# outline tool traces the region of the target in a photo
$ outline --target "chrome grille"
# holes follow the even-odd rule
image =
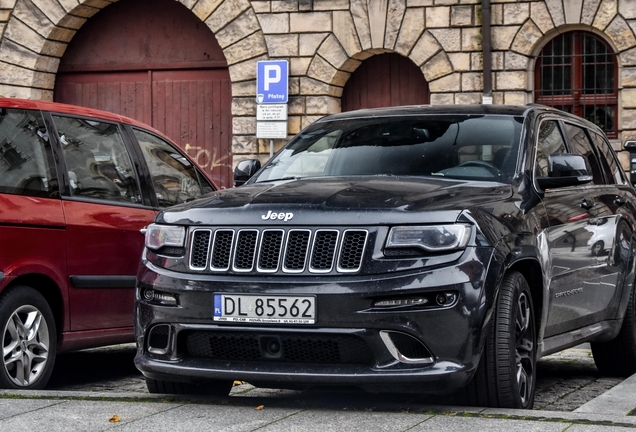
[[[296,228],[287,230],[283,229],[269,229],[245,228],[237,230],[227,229],[196,228],[191,232],[189,266],[192,271],[204,271],[244,273],[301,273],[307,271],[314,273],[352,273],[360,270],[369,234],[366,229],[320,229]]]

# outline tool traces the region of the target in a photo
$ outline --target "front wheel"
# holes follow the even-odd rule
[[[7,290],[0,298],[0,328],[2,332],[2,365],[0,369],[0,388],[35,389],[44,389],[51,375],[55,361],[57,338],[54,318],[51,310],[47,302],[41,294],[33,288],[25,286],[17,286]]]
[[[459,401],[471,405],[506,408],[532,409],[535,395],[536,367],[536,342],[535,319],[531,294],[528,284],[522,274],[512,270],[504,276],[495,308],[488,327],[488,332],[484,349],[477,371],[469,384],[459,395]]]

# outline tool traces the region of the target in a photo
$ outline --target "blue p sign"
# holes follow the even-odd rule
[[[288,64],[287,60],[276,60],[274,61],[261,61],[257,62],[257,103],[288,103]]]

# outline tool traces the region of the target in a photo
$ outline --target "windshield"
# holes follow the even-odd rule
[[[264,168],[253,181],[260,182],[309,177],[332,176],[384,175],[407,176],[433,176],[456,179],[508,182],[514,174],[523,119],[518,117],[499,115],[424,115],[401,117],[381,117],[341,120],[314,123],[299,134],[273,159]]]

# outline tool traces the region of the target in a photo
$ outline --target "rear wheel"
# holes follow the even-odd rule
[[[0,369],[0,388],[41,389],[45,387],[51,375],[55,360],[57,340],[55,322],[51,309],[42,295],[33,288],[25,286],[17,286],[7,290],[0,298],[0,327],[2,338],[2,365]]]
[[[634,293],[634,286],[631,293],[622,326],[620,331],[616,338],[610,341],[601,343],[590,343],[592,352],[596,366],[602,374],[609,376],[626,377],[630,376],[636,372],[636,299]]]
[[[512,271],[504,276],[495,308],[488,327],[487,339],[477,371],[469,384],[460,394],[459,401],[471,405],[509,408],[531,409],[534,404],[536,372],[536,342],[535,319],[531,293],[526,280],[520,273]]]
[[[215,380],[205,381],[200,384],[196,384],[158,380],[146,378],[146,384],[150,393],[173,394],[180,394],[219,396],[219,397],[228,395],[233,385],[233,381],[229,380]]]

